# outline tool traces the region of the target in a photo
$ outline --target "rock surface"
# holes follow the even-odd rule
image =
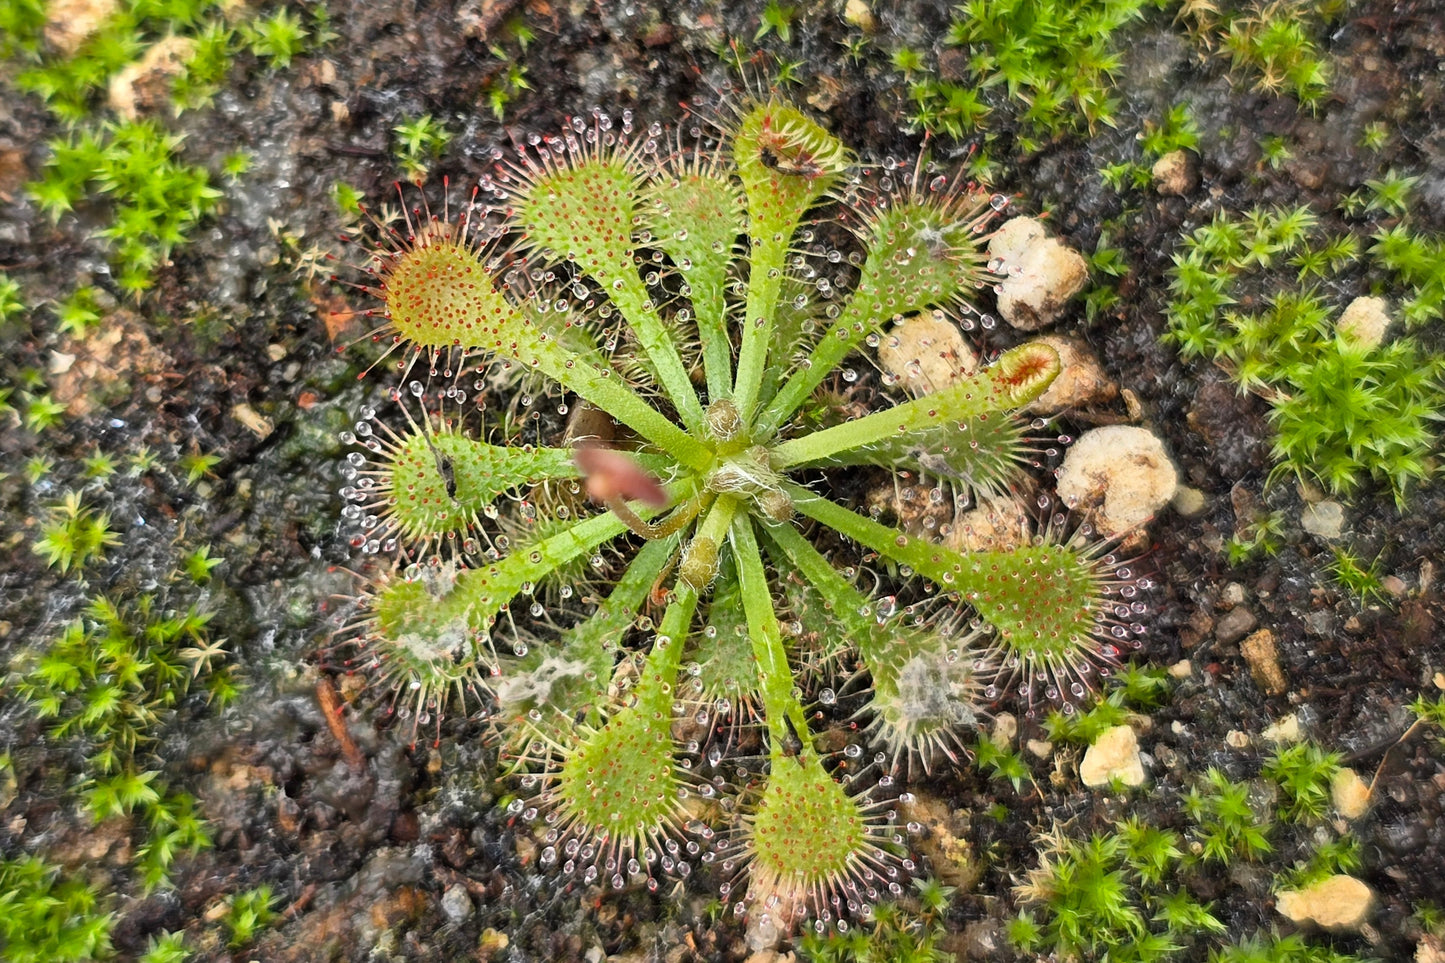
[[[1336,875],[1299,890],[1285,890],[1276,894],[1276,907],[1280,914],[1294,923],[1312,923],[1326,930],[1337,932],[1357,931],[1367,918],[1374,904],[1374,893],[1367,884],[1351,876]]]
[[[1354,299],[1343,311],[1337,323],[1337,331],[1342,337],[1363,348],[1374,348],[1380,345],[1391,322],[1388,312],[1388,302],[1383,298],[1372,296],[1362,296]]]
[[[168,104],[172,79],[183,72],[194,51],[195,43],[186,37],[172,36],[163,39],[148,49],[141,59],[124,67],[111,78],[108,89],[108,104],[125,120],[134,120],[144,113],[150,113]]]
[[[1122,725],[1109,728],[1100,734],[1086,752],[1079,768],[1080,779],[1087,786],[1093,787],[1106,786],[1116,779],[1127,786],[1138,786],[1144,783],[1146,776],[1143,766],[1136,735],[1129,725]]]
[[[970,891],[975,886],[984,869],[969,838],[969,828],[966,811],[954,810],[942,799],[925,793],[914,793],[912,801],[900,804],[900,809],[906,820],[920,824],[923,830],[915,839],[922,853],[928,856],[931,865],[940,880],[965,892]]]
[[[1082,290],[1087,281],[1087,263],[1079,253],[1056,239],[1048,237],[1042,223],[1033,218],[1017,217],[1005,223],[989,242],[989,254],[1001,263],[1001,269],[1007,276],[999,286],[998,303],[999,312],[1009,324],[1020,330],[1033,331],[1051,323],[1056,319],[1069,299]]]
[[[118,0],[53,0],[46,7],[47,24],[44,31],[47,42],[66,55],[74,54],[80,47],[120,5]]]
[[[944,538],[944,545],[960,552],[974,552],[995,549],[1010,549],[1026,543],[1031,535],[1032,527],[1027,509],[1017,498],[1006,495],[994,499],[982,500],[978,506],[958,515]]]
[[[1187,194],[1197,186],[1198,179],[1193,160],[1189,152],[1183,149],[1176,149],[1160,157],[1151,168],[1151,175],[1155,188],[1160,194],[1174,196]]]
[[[884,372],[912,395],[919,396],[948,387],[977,369],[979,361],[977,353],[968,345],[958,327],[939,312],[908,316],[884,336],[878,348],[878,360]]]
[[[1067,505],[1092,511],[1096,525],[1104,536],[1120,535],[1145,524],[1172,499],[1178,484],[1178,475],[1159,438],[1144,428],[1117,425],[1093,429],[1083,434],[1068,450],[1058,474],[1057,492]]]
[[[1307,532],[1320,538],[1329,539],[1339,538],[1342,534],[1345,519],[1343,506],[1338,502],[1331,500],[1326,500],[1307,505],[1301,510],[1300,521],[1301,527]]]
[[[1254,632],[1240,642],[1240,651],[1256,684],[1267,694],[1272,696],[1284,694],[1288,687],[1288,682],[1279,662],[1277,646],[1274,634],[1271,630],[1264,628]]]
[[[1331,793],[1333,805],[1340,815],[1351,820],[1358,819],[1368,811],[1370,803],[1370,788],[1354,769],[1340,768],[1331,781]]]

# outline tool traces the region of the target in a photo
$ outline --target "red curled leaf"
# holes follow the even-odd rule
[[[604,504],[615,498],[640,502],[649,507],[659,509],[667,507],[671,499],[659,480],[655,478],[621,451],[594,446],[576,448],[573,460],[584,475],[588,495],[595,503]]]

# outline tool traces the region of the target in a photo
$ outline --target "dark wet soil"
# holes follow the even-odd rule
[[[756,33],[761,4],[486,0],[397,4],[331,0],[334,43],[278,72],[242,58],[213,108],[180,117],[188,158],[216,169],[222,156],[244,146],[256,160],[142,303],[115,309],[121,345],[75,344],[44,311],[7,335],[3,372],[55,371],[57,353],[95,362],[65,396],[70,416],[41,434],[1,419],[0,648],[8,655],[55,635],[85,594],[31,551],[43,507],[80,481],[80,458],[153,449],[164,466],[197,451],[221,456],[199,485],[172,466],[86,489],[113,516],[124,543],[87,572],[89,593],[161,592],[214,609],[213,635],[226,637],[249,690],[219,718],[192,699],[159,748],[166,779],[196,794],[216,845],[181,865],[174,891],[119,897],[114,940],[120,959],[133,959],[159,930],[186,930],[199,960],[545,960],[745,958],[741,926],[719,910],[707,872],[672,891],[607,893],[537,872],[537,838],[507,807],[484,721],[448,718],[437,748],[361,700],[347,723],[363,761],[348,759],[320,708],[318,685],[356,694],[345,651],[332,649],[333,613],[360,585],[340,510],[341,430],[387,387],[384,370],[358,383],[368,346],[337,356],[337,343],[365,329],[324,323],[365,297],[307,267],[308,251],[361,262],[328,193],[343,180],[380,206],[399,174],[390,155],[390,128],[429,112],[456,134],[434,171],[466,185],[491,168],[493,150],[596,107],[670,125],[734,77],[716,51]],[[1421,902],[1445,903],[1445,757],[1436,732],[1395,745],[1413,720],[1406,707],[1445,665],[1440,592],[1431,580],[1445,546],[1445,485],[1416,491],[1403,515],[1385,492],[1370,491],[1347,504],[1349,542],[1402,586],[1384,601],[1363,606],[1323,575],[1329,547],[1300,528],[1301,492],[1290,482],[1265,485],[1270,466],[1267,405],[1206,364],[1183,364],[1161,339],[1170,257],[1180,236],[1222,211],[1310,202],[1329,224],[1339,198],[1388,168],[1420,175],[1415,227],[1445,233],[1445,24],[1434,4],[1362,0],[1324,38],[1337,81],[1318,115],[1230,81],[1223,60],[1203,58],[1160,13],[1132,28],[1119,129],[1061,139],[1026,157],[1011,149],[1011,122],[998,116],[1000,183],[1080,250],[1091,252],[1108,223],[1128,262],[1117,307],[1088,323],[1077,304],[1057,327],[1087,339],[1206,501],[1192,519],[1166,511],[1151,527],[1145,563],[1158,572],[1142,661],[1164,666],[1188,659],[1193,670],[1143,738],[1158,790],[1121,798],[1057,788],[1037,762],[1038,788],[1019,792],[968,769],[935,774],[915,787],[972,813],[1002,802],[1010,818],[971,820],[974,847],[989,857],[977,889],[958,898],[946,924],[953,935],[1012,915],[1014,875],[1033,864],[1035,833],[1070,819],[1080,834],[1107,828],[1129,811],[1178,827],[1180,794],[1207,765],[1252,778],[1261,750],[1229,748],[1227,732],[1258,733],[1293,712],[1310,740],[1340,752],[1367,780],[1379,770],[1376,807],[1355,828],[1380,906],[1366,934],[1339,938],[1338,947],[1393,961],[1415,952],[1407,917]],[[850,29],[836,4],[806,5],[789,44],[765,43],[802,65],[794,91],[865,157],[913,157],[921,138],[902,129],[906,89],[886,58],[893,45],[929,46],[947,26],[933,3],[874,3],[880,31],[858,63],[841,56]],[[0,269],[21,282],[32,305],[88,282],[114,291],[85,213],[51,224],[16,186],[39,171],[58,126],[33,98],[14,94],[0,69],[0,149],[25,169],[0,184]],[[37,851],[124,878],[128,826],[89,827],[74,807],[76,763],[41,746],[42,727],[4,699],[2,748],[13,754],[19,789],[0,826],[0,853]],[[1199,187],[1180,198],[1105,189],[1096,169],[1127,155],[1142,121],[1187,101],[1200,127]],[[248,950],[233,953],[217,940],[216,908],[227,894],[264,883],[278,894],[279,921]],[[1287,691],[1265,696],[1218,623],[1240,605],[1276,635]],[[1286,526],[1278,554],[1231,567],[1222,548],[1248,505],[1282,513]],[[1277,925],[1265,877],[1216,888],[1219,914],[1237,937]],[[188,590],[166,576],[183,553],[208,542],[225,561],[208,587]],[[513,60],[527,77],[497,123],[487,100]],[[1295,157],[1274,170],[1258,146],[1270,134],[1287,138]],[[1360,129],[1382,120],[1391,134],[1379,155],[1358,147]],[[31,485],[20,465],[39,455],[57,464],[45,481]],[[537,34],[525,52],[504,25],[516,17]],[[1336,282],[1342,303],[1370,282],[1348,273]],[[268,421],[268,433],[248,428],[240,405]],[[938,156],[962,158],[965,145],[936,142]],[[1420,339],[1445,351],[1439,324]]]

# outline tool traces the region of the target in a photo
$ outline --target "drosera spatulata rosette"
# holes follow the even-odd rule
[[[948,389],[914,400],[870,399],[878,411],[843,419],[818,415],[830,385],[858,378],[844,360],[878,346],[894,318],[934,308],[964,316],[991,282],[982,241],[1006,201],[917,166],[888,165],[869,191],[851,152],[797,107],[766,93],[734,107],[712,136],[699,124],[690,143],[595,112],[552,137],[533,137],[498,165],[454,223],[416,210],[378,253],[367,289],[383,300],[376,340],[389,341],[405,377],[419,357],[450,377],[435,391],[414,380],[392,391],[405,423],[387,428],[369,408],[350,434],[346,512],[360,523],[357,547],[398,561],[365,595],[355,641],[414,718],[439,716],[450,696],[484,698],[527,797],[512,804],[519,816],[542,821],[543,862],[616,889],[712,863],[733,906],[785,929],[802,917],[839,923],[900,888],[911,862],[891,805],[901,771],[966,760],[966,733],[1012,685],[1059,702],[1079,698],[1137,628],[1130,604],[1142,582],[1081,535],[1061,539],[1053,521],[1027,546],[964,554],[906,534],[825,495],[830,470],[843,468],[930,478],[957,500],[1015,489],[1036,455],[1027,424],[1014,416],[1058,375],[1059,355],[1044,343],[1020,344]],[[816,667],[847,651],[874,688],[863,744],[823,754],[809,730],[837,696],[807,697]],[[467,405],[518,384],[527,418],[485,441],[459,427]],[[761,727],[767,758],[727,769],[732,725]],[[600,433],[562,429],[586,411],[606,413]],[[841,222],[852,235],[840,251],[817,238]],[[858,562],[878,564],[874,588],[860,587]]]

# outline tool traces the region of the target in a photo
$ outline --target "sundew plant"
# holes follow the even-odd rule
[[[1142,580],[1056,517],[1026,546],[958,553],[855,511],[834,486],[862,477],[922,479],[936,498],[963,501],[1024,486],[1040,427],[1014,416],[1059,373],[1059,356],[1046,344],[1022,344],[945,390],[907,401],[861,386],[849,356],[869,355],[893,320],[931,308],[966,316],[992,276],[981,242],[1005,202],[917,166],[864,170],[839,140],[777,95],[758,95],[678,139],[597,113],[501,156],[458,217],[413,209],[372,254],[365,289],[383,302],[375,334],[400,372],[397,425],[365,409],[349,441],[345,513],[360,523],[357,546],[398,561],[366,590],[351,630],[366,662],[414,726],[438,717],[447,701],[485,703],[524,791],[512,809],[544,834],[543,861],[586,882],[621,888],[709,866],[731,906],[781,927],[843,920],[899,887],[911,864],[894,806],[906,772],[964,758],[963,739],[997,699],[1077,701],[1134,640]],[[843,708],[823,671],[846,676],[838,691],[860,695],[853,745],[823,752],[814,730]],[[506,399],[500,423],[474,434],[462,425],[486,397]]]

